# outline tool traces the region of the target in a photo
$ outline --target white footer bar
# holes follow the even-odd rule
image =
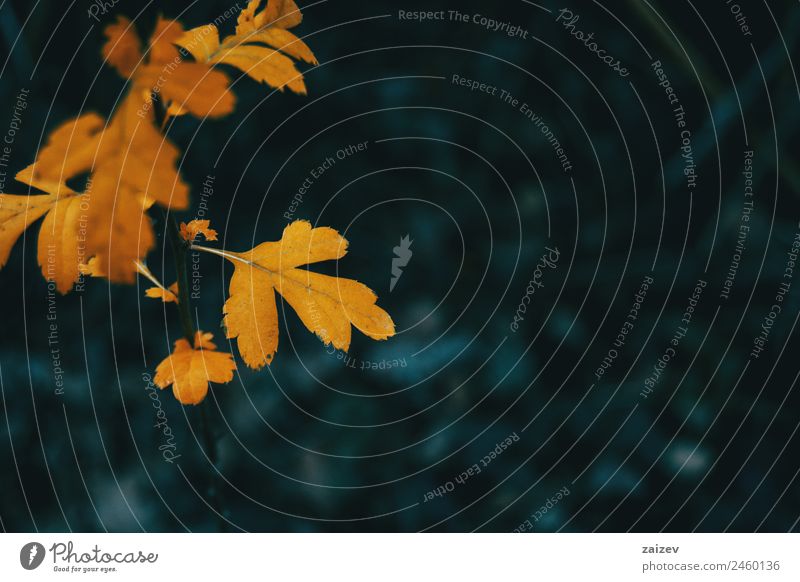
[[[237,582],[247,580],[351,582],[451,580],[461,581],[550,580],[706,580],[767,581],[800,580],[800,537],[790,534],[184,534],[0,534],[0,580],[152,580]]]

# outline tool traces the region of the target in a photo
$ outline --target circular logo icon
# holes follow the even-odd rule
[[[44,559],[46,554],[44,546],[42,544],[35,542],[30,542],[23,546],[20,552],[20,562],[23,568],[27,570],[33,570],[40,566]]]

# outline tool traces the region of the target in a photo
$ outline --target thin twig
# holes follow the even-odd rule
[[[190,343],[194,348],[195,329],[191,314],[190,298],[188,290],[188,272],[186,256],[191,245],[181,237],[179,228],[174,218],[168,211],[164,211],[167,232],[174,256],[178,286],[178,302],[177,306],[184,333]],[[224,516],[228,513],[222,500],[220,474],[217,467],[218,458],[216,438],[207,412],[208,402],[204,401],[199,406],[199,428],[203,442],[202,446],[208,459],[212,466],[212,472],[209,479],[208,492],[209,501],[216,517],[217,527],[220,532],[229,531],[227,520]]]

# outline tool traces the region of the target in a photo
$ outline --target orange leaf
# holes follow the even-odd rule
[[[285,228],[282,239],[277,242],[266,242],[244,253],[217,252],[233,262],[235,269],[230,284],[230,296],[224,305],[225,323],[227,338],[236,338],[241,356],[250,368],[258,369],[271,362],[278,345],[278,317],[274,291],[278,292],[295,311],[307,328],[314,333],[325,343],[345,351],[350,347],[352,325],[372,339],[385,340],[396,333],[391,316],[375,304],[377,297],[368,287],[354,280],[324,275],[297,268],[302,265],[341,258],[346,254],[348,242],[336,231],[326,227],[314,228],[306,221],[295,221]]]
[[[207,241],[217,241],[217,231],[210,228],[210,220],[199,220],[195,219],[190,221],[188,224],[182,222],[180,226],[180,234],[183,239],[189,242],[193,242],[198,235],[202,234]]]
[[[131,77],[142,58],[141,45],[135,28],[129,19],[119,15],[117,23],[109,25],[105,28],[104,33],[108,40],[104,45],[102,51],[103,57],[124,77]]]
[[[215,344],[211,341],[213,334],[198,331],[194,339],[194,348],[183,338],[176,341],[173,353],[161,362],[156,369],[154,382],[161,390],[171,385],[176,399],[183,404],[198,404],[204,399],[208,391],[208,382],[227,383],[233,379],[233,372],[236,368],[231,354],[217,351]]]
[[[155,245],[155,236],[146,210],[154,201],[171,208],[182,209],[188,207],[188,189],[175,168],[180,151],[154,128],[152,112],[141,92],[131,91],[122,102],[107,127],[102,117],[90,113],[64,123],[54,130],[35,161],[16,175],[18,180],[50,194],[50,196],[4,196],[0,210],[0,268],[5,261],[11,248],[24,229],[47,212],[51,212],[40,230],[39,262],[45,279],[56,282],[60,293],[67,293],[79,278],[81,264],[86,264],[90,257],[97,257],[95,272],[106,272],[111,282],[133,282],[136,270],[133,261],[142,258]],[[67,181],[86,172],[93,172],[84,194],[77,193],[66,185]]]
[[[316,58],[304,42],[288,30],[301,22],[302,14],[293,0],[270,0],[262,11],[257,12],[263,0],[251,0],[241,12],[237,21],[236,33],[220,42],[218,29],[212,24],[190,29],[175,43],[189,51],[198,62],[213,64],[226,64],[236,67],[255,80],[283,90],[284,86],[297,93],[306,94],[303,78],[292,59],[302,60],[311,64],[317,64]]]
[[[155,64],[165,64],[171,61],[176,63],[180,62],[181,58],[180,54],[174,45],[178,39],[182,37],[184,33],[183,27],[179,21],[175,20],[169,20],[159,16],[149,42],[149,62]]]
[[[118,23],[107,26],[104,32],[109,39],[103,49],[103,54],[122,76],[131,79],[134,85],[132,92],[145,91],[149,93],[160,93],[166,102],[175,102],[171,109],[171,114],[188,112],[200,117],[217,117],[225,115],[233,111],[235,100],[233,93],[229,91],[229,80],[225,74],[211,69],[210,65],[184,61],[175,44],[185,33],[179,21],[160,18],[150,39],[146,63],[136,66],[142,59],[137,32],[129,20],[120,17]]]
[[[150,298],[160,299],[165,303],[173,302],[178,303],[178,285],[176,281],[166,289],[156,286],[148,288],[145,292],[145,295]]]

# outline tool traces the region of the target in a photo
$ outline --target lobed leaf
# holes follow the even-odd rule
[[[368,287],[354,280],[318,274],[297,267],[322,261],[341,258],[347,253],[347,241],[334,230],[326,227],[314,228],[306,221],[296,221],[287,226],[280,241],[264,243],[245,253],[221,253],[233,263],[235,268],[230,284],[230,295],[224,306],[224,324],[228,338],[236,338],[240,354],[248,366],[258,369],[271,362],[278,347],[279,328],[275,292],[279,293],[298,315],[305,326],[325,343],[345,351],[349,348],[353,326],[372,339],[383,340],[394,335],[394,324],[389,314],[376,305],[377,297]]]

